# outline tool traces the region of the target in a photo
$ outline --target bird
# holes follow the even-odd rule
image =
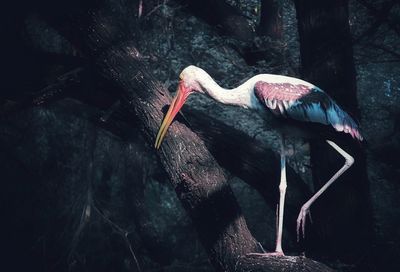
[[[204,70],[194,65],[190,65],[181,71],[177,92],[162,122],[156,137],[155,148],[159,149],[170,125],[185,102],[192,93],[199,93],[205,95],[223,104],[237,106],[258,112],[262,116],[271,114],[277,118],[278,122],[289,120],[291,124],[303,124],[307,123],[318,124],[324,127],[331,127],[337,133],[347,134],[357,141],[364,141],[356,121],[345,111],[326,93],[318,87],[304,80],[288,76],[271,74],[259,74],[252,77],[234,89],[226,89],[222,87]],[[327,143],[345,159],[345,163],[301,208],[297,220],[297,240],[302,233],[303,239],[305,234],[306,217],[309,213],[310,207],[332,183],[336,180],[348,169],[354,164],[354,158],[331,140],[325,139]],[[266,254],[277,256],[284,256],[282,245],[283,220],[286,188],[287,188],[286,171],[285,137],[282,135],[280,143],[280,157],[281,171],[279,187],[279,202],[277,208],[277,222],[275,251]]]

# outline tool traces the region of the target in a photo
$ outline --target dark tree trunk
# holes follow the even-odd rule
[[[260,21],[257,30],[257,35],[264,35],[269,36],[275,39],[281,39],[283,35],[282,12],[282,5],[280,1],[276,0],[261,0],[261,8]]]
[[[326,2],[314,0],[296,0],[296,7],[299,31],[302,69],[302,73],[304,77],[317,84],[326,86],[325,90],[337,101],[348,110],[356,114],[358,111],[356,91],[355,69],[354,65],[352,43],[348,21],[348,1],[344,0]]]
[[[356,78],[351,39],[348,21],[348,1],[344,0],[337,1],[295,0],[300,40],[302,71],[303,77],[320,87],[328,93],[348,112],[355,117],[359,116],[357,100]],[[338,135],[335,141],[355,158],[355,164],[342,176],[337,180],[327,192],[325,196],[321,197],[312,208],[313,217],[315,224],[314,231],[321,234],[317,235],[318,243],[314,245],[317,250],[319,243],[324,243],[328,251],[333,251],[335,256],[340,256],[346,260],[354,260],[367,252],[370,239],[371,221],[369,205],[368,188],[364,152],[356,142],[348,137]],[[344,161],[342,157],[322,140],[311,142],[311,158],[314,182],[317,188],[321,186],[343,165]],[[324,254],[321,250],[318,254]]]

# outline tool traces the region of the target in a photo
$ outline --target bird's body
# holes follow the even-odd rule
[[[332,126],[336,131],[341,132],[348,133],[354,138],[362,140],[357,124],[337,103],[318,87],[304,80],[286,76],[270,74],[261,74],[254,76],[234,89],[226,89],[221,87],[202,69],[192,66],[188,66],[188,72],[182,73],[189,73],[191,77],[195,77],[198,84],[202,90],[215,100],[224,104],[238,106],[256,111],[265,116],[265,110],[267,109],[278,117],[304,122],[310,122],[323,124]]]
[[[288,83],[294,85],[303,85],[310,88],[315,88],[315,86],[303,80],[291,77],[271,74],[260,74],[252,77],[237,87],[232,89],[227,89],[223,88],[216,83],[208,73],[198,67],[192,66],[188,66],[181,74],[181,78],[196,78],[196,81],[200,88],[202,90],[215,100],[221,103],[229,105],[233,105],[256,110],[263,110],[264,108],[257,97],[254,89],[257,82],[267,82],[271,84],[281,84]]]
[[[189,66],[180,73],[181,79],[176,96],[172,102],[160,128],[154,147],[159,148],[169,126],[190,94],[197,92],[207,95],[220,103],[237,106],[257,111],[264,117],[268,112],[283,120],[289,121],[289,125],[296,124],[297,128],[307,123],[318,124],[322,127],[332,127],[336,132],[348,134],[355,139],[362,141],[362,137],[357,124],[337,103],[318,87],[310,83],[300,79],[281,75],[265,74],[256,75],[234,89],[225,89],[218,85],[209,74],[202,69],[195,66]],[[346,161],[343,167],[308,201],[302,207],[297,222],[297,232],[302,231],[304,236],[306,216],[312,203],[343,173],[353,164],[354,159],[332,141],[326,141],[330,145],[344,157]],[[286,167],[284,137],[282,137],[281,146],[281,181],[279,186],[280,196],[277,230],[276,251],[272,254],[283,255],[283,251],[281,246],[282,236],[284,203],[286,190]]]

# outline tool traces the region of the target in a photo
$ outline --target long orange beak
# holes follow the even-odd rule
[[[180,81],[177,93],[175,97],[171,103],[167,113],[165,116],[163,121],[158,132],[155,143],[155,148],[158,150],[166,134],[169,127],[177,114],[187,99],[190,93],[185,87],[183,81]]]

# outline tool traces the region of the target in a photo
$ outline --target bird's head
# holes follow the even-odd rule
[[[198,78],[204,70],[192,65],[187,67],[182,71],[180,75],[180,79],[178,87],[177,92],[174,99],[173,99],[161,125],[156,138],[155,147],[157,149],[161,146],[162,141],[165,136],[168,129],[175,117],[186,101],[190,94],[198,92],[199,93],[204,93],[202,86],[198,83]]]

